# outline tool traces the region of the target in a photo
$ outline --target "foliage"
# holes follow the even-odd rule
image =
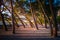
[[[57,22],[60,23],[60,16],[57,16]]]

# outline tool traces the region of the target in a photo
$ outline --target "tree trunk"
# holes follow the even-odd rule
[[[32,15],[35,17],[33,17],[35,25],[37,29],[38,30],[39,30],[38,27],[37,22],[35,16],[36,15]]]
[[[43,7],[41,2],[38,0],[37,0],[40,6],[39,5],[39,10],[41,5],[41,7],[42,13],[46,18],[49,22],[49,19]]]
[[[22,23],[22,24],[24,27],[25,29],[25,26],[22,20],[20,20],[19,16],[15,13],[19,19]],[[11,13],[9,9],[3,4],[10,13]],[[19,27],[18,24],[17,26]]]
[[[33,24],[30,20],[26,14],[25,16],[26,13],[24,9],[20,4],[19,7],[20,5],[20,10],[22,13],[27,19],[30,23],[30,25],[33,29]]]
[[[19,26],[15,17],[14,15],[14,21],[16,26],[19,27]]]
[[[0,14],[2,19],[3,25],[5,29],[5,31],[9,31],[8,30],[4,20],[4,15],[3,15],[1,10],[1,6],[3,3],[2,4],[3,0],[1,0],[0,3]],[[4,10],[4,9],[3,8],[3,10]]]
[[[38,0],[38,3],[42,5],[41,6],[43,12],[42,12],[44,16],[45,14],[45,16],[48,20],[50,26],[51,32],[51,37],[53,34],[53,30],[52,25],[48,16],[46,15],[41,2]]]
[[[7,26],[5,23],[4,18],[2,13],[0,11],[1,15],[1,16],[4,28],[5,28],[5,31],[8,31]]]
[[[25,10],[23,9],[25,8],[20,7],[20,10],[22,13],[27,19],[30,23],[30,25],[33,29],[33,24],[30,20],[26,14]]]
[[[53,36],[53,29],[52,25],[52,21],[49,17],[49,22],[50,28],[51,36]]]
[[[36,21],[35,14],[32,13],[34,13],[32,9],[31,2],[31,0],[30,1],[30,8],[31,12],[35,25],[38,31],[38,26]]]
[[[43,25],[40,18],[37,16],[36,15],[35,13],[35,18],[37,18],[36,21],[38,18],[39,22],[36,22],[39,24],[43,26]]]
[[[27,15],[25,16],[29,22],[31,27],[33,28],[33,24],[30,20],[28,16]]]
[[[43,26],[43,25],[40,18],[38,17],[36,18],[38,18],[41,25]]]
[[[15,34],[15,24],[14,20],[14,16],[13,12],[14,14],[13,9],[13,5],[12,0],[10,0],[11,2],[12,14],[12,24],[13,30],[13,34]]]
[[[44,14],[44,18],[45,28],[47,28],[47,20]]]
[[[22,20],[21,21],[21,17],[20,19],[19,16],[15,13],[18,18],[22,24],[25,29],[25,26]]]
[[[53,11],[53,7],[52,0],[49,0],[50,8],[50,9],[52,16],[53,28],[53,37],[56,37],[57,35],[57,22],[54,10]]]
[[[22,24],[25,29],[25,26],[23,22],[16,13],[15,13],[17,17],[18,17]],[[11,13],[9,9],[3,4],[10,13]]]

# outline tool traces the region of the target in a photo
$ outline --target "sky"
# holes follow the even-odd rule
[[[31,0],[31,2],[35,2],[37,0]],[[30,2],[30,0],[26,0],[28,1],[29,4]]]
[[[55,5],[57,4],[60,5],[60,0],[54,0],[53,4]],[[36,0],[31,0],[31,2],[35,2]],[[26,0],[27,2],[30,3],[30,0]],[[30,10],[27,7],[25,7],[25,9]],[[48,2],[46,2],[48,4]],[[16,0],[13,1],[16,1]],[[7,5],[8,3],[6,4]],[[8,10],[7,13],[8,13]],[[10,13],[9,13],[10,16]],[[26,6],[26,5],[25,5]]]

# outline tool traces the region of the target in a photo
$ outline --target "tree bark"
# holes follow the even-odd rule
[[[35,25],[38,31],[38,26],[36,21],[35,14],[32,13],[34,13],[32,9],[31,2],[31,0],[30,1],[30,8],[31,12]]]
[[[15,34],[15,24],[14,20],[14,16],[13,12],[14,14],[13,8],[13,4],[12,0],[10,0],[11,2],[12,14],[12,24],[13,30],[13,34]]]
[[[45,28],[47,28],[47,20],[44,14],[44,18]]]
[[[16,26],[19,27],[19,26],[15,17],[14,15],[14,21]]]
[[[49,0],[50,9],[52,16],[53,28],[53,37],[56,37],[57,35],[57,22],[54,10],[53,11],[53,7],[52,0]]]
[[[5,31],[8,31],[7,26],[5,23],[4,18],[2,13],[0,11],[1,15],[1,16],[3,24]]]
[[[31,27],[33,28],[33,24],[30,20],[28,16],[27,15],[25,16],[29,22]]]
[[[51,36],[53,36],[53,29],[52,25],[52,21],[49,17],[49,22],[50,28]]]
[[[30,23],[30,25],[33,29],[33,24],[28,17],[28,16],[25,11],[24,8],[20,7],[20,10],[22,13],[27,19]]]
[[[8,31],[7,27],[4,20],[4,15],[2,14],[1,7],[2,3],[3,5],[3,0],[1,0],[0,3],[0,14],[2,19],[3,25],[5,29],[5,31]],[[4,10],[4,9],[3,8],[3,10]]]
[[[15,12],[16,15],[19,19],[24,27],[25,29],[25,26],[23,22]],[[9,9],[3,4],[10,13],[11,13]],[[19,27],[18,24],[17,26]]]
[[[40,22],[40,23],[43,27],[43,23],[42,23],[40,18],[38,18]]]
[[[44,8],[43,8],[42,3],[39,0],[37,0],[39,4],[40,5],[39,8],[40,9],[40,6],[41,6],[41,9],[42,9],[42,13],[46,18],[48,20],[49,23],[49,18],[45,12]],[[40,4],[41,4],[41,5]]]
[[[22,20],[21,21],[21,17],[20,19],[19,16],[15,13],[18,18],[22,24],[25,29],[25,26]]]

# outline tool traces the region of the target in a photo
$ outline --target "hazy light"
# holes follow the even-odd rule
[[[5,7],[4,6],[4,8],[5,8]]]
[[[8,6],[9,4],[9,2],[6,2],[5,5]]]
[[[31,22],[34,22],[34,20],[31,20]]]
[[[3,10],[2,14],[7,14],[8,16],[12,16],[11,15],[8,10],[4,11]]]
[[[1,5],[1,9],[2,8],[5,6]]]
[[[18,16],[21,18],[25,18],[26,17],[22,15]]]
[[[3,14],[5,14],[4,10],[2,13]]]
[[[29,22],[27,20],[23,20],[25,22]]]

